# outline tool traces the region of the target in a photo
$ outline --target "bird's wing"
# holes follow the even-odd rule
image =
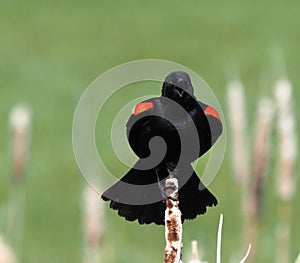
[[[147,157],[150,153],[150,149],[146,147],[144,142],[149,142],[149,140],[152,136],[152,132],[150,125],[153,120],[153,116],[150,115],[155,109],[155,99],[151,99],[138,103],[135,107],[132,114],[129,119],[126,125],[127,136],[129,143],[131,147],[138,157],[143,158]]]
[[[132,115],[130,117],[127,123],[127,136],[130,146],[139,158],[146,158],[150,156],[151,152],[149,144],[152,138],[159,137],[164,141],[168,153],[173,153],[174,156],[178,151],[180,154],[180,141],[177,130],[181,126],[185,126],[180,120],[180,118],[174,122],[170,121],[170,116],[174,115],[174,110],[168,101],[161,97],[160,97],[147,100],[137,104]],[[159,151],[163,149],[164,146],[161,141],[154,147]],[[166,153],[165,157],[170,156]]]
[[[211,133],[212,146],[214,144],[222,133],[223,128],[222,126],[222,122],[219,114],[216,109],[215,110],[212,106],[206,105],[207,106],[203,109],[208,121]]]
[[[221,119],[217,111],[212,107],[200,101],[197,101],[197,105],[194,106],[192,110],[190,110],[189,114],[193,121],[196,127],[199,136],[200,144],[200,148],[199,157],[208,151],[216,141],[222,132],[222,124]]]

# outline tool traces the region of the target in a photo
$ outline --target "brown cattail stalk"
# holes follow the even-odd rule
[[[292,87],[290,82],[286,79],[282,79],[277,82],[275,90],[275,97],[277,101],[278,115],[278,131],[280,147],[279,172],[278,192],[279,196],[282,201],[290,201],[295,193],[294,184],[294,170],[295,162],[297,154],[297,140],[295,126],[295,116],[293,108],[292,95]]]
[[[0,236],[0,263],[14,263],[16,262],[16,258],[13,252],[10,247],[6,244]]]
[[[181,212],[179,208],[178,195],[178,180],[175,178],[170,178],[166,180],[165,187],[168,198],[166,200],[165,221],[165,234],[166,244],[164,256],[164,263],[177,263],[181,262],[181,257],[182,235],[182,231]]]
[[[232,135],[232,139],[233,149],[232,148],[233,161],[234,173],[238,181],[243,185],[247,184],[249,176],[249,165],[248,146],[247,119],[245,101],[244,89],[241,82],[236,80],[237,81],[231,81],[228,86],[228,93],[227,97],[231,131]]]
[[[31,122],[31,114],[29,109],[25,106],[21,105],[16,105],[11,111],[9,118],[11,128],[12,132],[12,151],[13,157],[12,155],[13,167],[13,177],[14,181],[19,182],[23,177],[25,173],[25,170],[27,155],[29,139],[30,134],[29,134]]]
[[[279,218],[277,223],[276,236],[277,242],[276,257],[276,261],[274,262],[283,263],[288,263],[290,259],[290,227],[288,221],[291,214],[288,210],[284,211],[285,209],[280,204],[279,209]],[[284,217],[286,217],[286,220],[282,219],[282,214],[281,214],[283,211],[287,213]]]
[[[84,238],[85,242],[84,247],[84,258],[83,263],[100,263],[100,256],[99,249],[104,227],[103,226],[103,216],[101,207],[101,203],[99,200],[99,196],[90,186],[86,186],[84,190],[84,209],[83,207],[84,213]]]
[[[191,244],[191,258],[190,263],[200,263],[198,250],[198,246],[197,241],[192,241]]]
[[[272,101],[268,98],[263,98],[259,100],[256,123],[254,143],[253,160],[253,172],[252,195],[252,204],[250,208],[250,215],[254,220],[258,219],[260,210],[262,193],[263,181],[266,174],[267,166],[269,159],[269,151],[271,138],[271,134],[273,115],[273,105]]]
[[[195,240],[191,242],[191,258],[189,262],[190,263],[208,263],[206,262],[201,262],[199,257],[198,246],[197,240],[196,242]]]
[[[249,152],[248,154],[249,144],[248,146],[249,137],[247,131],[247,118],[245,100],[244,90],[243,86],[241,82],[237,80],[229,82],[227,94],[229,116],[232,138],[232,156],[234,172],[237,181],[240,185],[241,193],[241,205],[243,218],[242,223],[243,235],[244,241],[244,245],[247,245],[249,242],[248,233],[250,232],[249,227],[250,224],[247,209],[250,205],[249,202],[250,202],[249,173]]]
[[[278,193],[280,200],[278,211],[277,242],[278,242],[277,257],[277,262],[284,263],[290,262],[290,228],[292,213],[291,201],[295,193],[294,174],[295,162],[297,154],[297,141],[295,125],[295,116],[293,108],[292,95],[292,86],[288,79],[281,79],[276,83],[275,92],[275,97],[277,102],[278,118],[278,125],[277,127],[279,140],[279,162]]]
[[[257,240],[259,214],[260,212],[264,178],[266,174],[267,166],[269,158],[269,152],[271,137],[271,132],[273,116],[273,108],[272,101],[267,98],[261,98],[258,104],[257,111],[256,123],[255,128],[254,147],[253,154],[253,168],[251,184],[248,185],[251,186],[251,191],[249,197],[248,207],[246,208],[248,220],[248,227],[246,235],[247,243],[253,244],[252,252],[247,262],[254,262]]]
[[[23,231],[24,219],[25,195],[26,194],[24,181],[26,166],[26,162],[28,158],[29,148],[29,143],[31,123],[31,113],[28,107],[21,105],[17,105],[10,111],[9,120],[12,136],[12,177],[13,185],[12,185],[7,215],[7,236],[18,256],[21,257],[22,251],[22,245]]]

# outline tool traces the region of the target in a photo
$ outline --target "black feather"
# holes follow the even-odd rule
[[[195,218],[199,215],[206,213],[207,207],[215,206],[218,202],[214,195],[204,186],[192,168],[191,163],[208,151],[222,133],[222,126],[221,121],[212,116],[207,116],[204,111],[207,105],[198,101],[193,94],[194,90],[188,74],[181,72],[173,72],[167,76],[162,89],[162,96],[144,101],[153,106],[141,113],[131,115],[127,123],[127,136],[130,146],[140,159],[134,167],[120,180],[103,193],[102,197],[103,201],[110,201],[110,208],[117,210],[119,215],[130,221],[138,220],[139,224],[148,224],[152,223],[164,225],[164,218],[165,204],[161,187],[158,181],[162,180],[169,176],[170,170],[174,173],[179,183],[179,206],[182,213],[182,220]],[[149,142],[157,136],[162,138],[166,145],[166,153],[160,162],[146,169],[139,169],[144,159],[152,155]],[[142,186],[153,185],[152,190],[147,192]],[[181,155],[183,146],[190,150]],[[140,187],[130,188],[125,183]],[[189,140],[182,141],[181,135]],[[163,151],[159,147],[158,152]],[[198,140],[200,144],[194,142]],[[148,200],[152,200],[149,204]]]

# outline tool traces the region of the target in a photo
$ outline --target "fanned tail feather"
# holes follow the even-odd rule
[[[101,197],[105,201],[110,201],[110,208],[118,211],[118,215],[129,221],[133,221],[137,220],[141,224],[147,224],[154,223],[160,225],[164,225],[164,221],[165,201],[163,200],[149,204],[139,205],[138,202],[144,198],[145,194],[142,187],[138,188],[135,192],[132,192],[123,187],[121,182],[124,182],[136,185],[144,185],[157,183],[157,187],[152,194],[158,198],[163,197],[157,181],[157,171],[159,172],[158,177],[161,179],[166,177],[166,168],[164,172],[162,169],[156,171],[153,169],[143,171],[132,168],[121,180],[105,191]],[[194,171],[192,171],[192,175],[184,185],[181,184],[180,174],[178,177],[179,183],[179,206],[182,213],[182,220],[189,219],[194,219],[198,215],[206,213],[207,207],[209,207],[217,205],[217,200],[214,196],[208,189],[204,187],[202,183]],[[134,198],[135,204],[129,204],[121,203],[120,200],[129,200],[128,198]]]

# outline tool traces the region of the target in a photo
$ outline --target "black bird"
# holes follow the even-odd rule
[[[138,220],[140,224],[154,223],[160,225],[164,225],[165,198],[164,185],[163,180],[171,174],[179,180],[179,207],[182,213],[182,220],[193,219],[206,212],[206,207],[217,205],[217,199],[202,183],[193,169],[191,163],[208,151],[222,133],[222,124],[218,112],[213,108],[196,99],[190,77],[186,72],[176,71],[169,74],[164,81],[160,97],[152,98],[137,104],[127,123],[127,136],[130,146],[140,159],[128,173],[116,183],[103,193],[102,199],[110,202],[110,208],[117,210],[119,215],[130,221]]]

